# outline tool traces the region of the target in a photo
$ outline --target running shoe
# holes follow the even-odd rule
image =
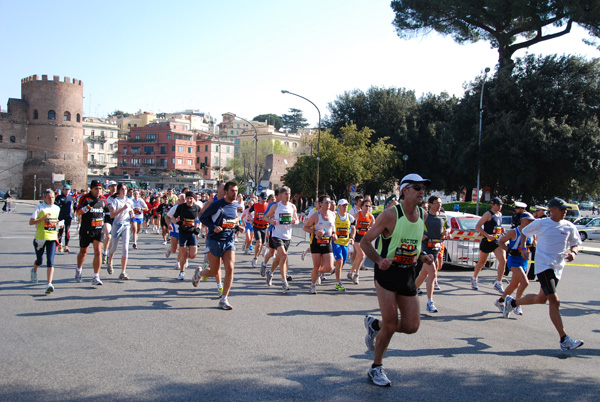
[[[119,276],[119,279],[122,280],[128,280],[130,279],[127,274],[126,272],[122,272]]]
[[[364,325],[367,330],[367,333],[365,337],[365,343],[368,349],[370,350],[374,350],[375,348],[375,339],[379,331],[374,330],[372,326],[373,322],[377,320],[374,316],[366,315],[364,319]]]
[[[110,275],[112,275],[113,272],[112,261],[108,261],[107,264],[107,273]]]
[[[325,274],[323,273],[320,274],[320,279],[321,281],[325,281],[327,279]]]
[[[220,283],[218,286],[218,296],[221,297],[223,293],[223,287]]]
[[[518,307],[514,308],[514,314],[519,315],[523,315],[523,313],[521,307],[522,306],[516,306]]]
[[[138,247],[137,248],[137,243],[133,243],[133,249],[137,249]]]
[[[168,247],[165,253],[166,258],[169,258],[171,254],[171,249],[172,248]]]
[[[478,279],[476,278],[471,278],[471,287],[473,290],[477,290],[479,289],[478,286]]]
[[[301,255],[301,260],[304,261],[306,257],[307,253],[307,250],[304,250]]]
[[[221,297],[219,303],[219,308],[223,309],[224,310],[232,310],[233,308],[229,303],[227,299],[227,297]]]
[[[417,290],[417,295],[422,295],[423,293],[423,292],[419,287]]]
[[[316,284],[319,285],[321,284],[321,274],[319,274],[317,278]]]
[[[339,291],[344,291],[346,290],[341,283],[338,283],[335,285],[335,289]]]
[[[75,279],[77,283],[81,283],[82,281],[82,272],[81,272],[77,270],[76,269],[75,278]]]
[[[268,286],[272,286],[272,282],[273,274],[269,269],[267,272],[266,270],[266,282]]]
[[[311,294],[317,294],[316,284],[311,284],[311,286],[309,292]]]
[[[282,284],[282,291],[284,294],[288,292],[290,289],[289,285],[287,281],[284,281]]]
[[[177,281],[178,280],[183,281],[185,277],[185,273],[184,271],[180,271],[178,275]]]
[[[511,303],[512,299],[513,300],[515,299],[510,296],[507,296],[505,300],[505,302],[503,312],[503,317],[505,318],[509,318],[510,312],[514,309]]]
[[[167,242],[165,239],[163,242],[163,245],[166,245],[167,243]]]
[[[175,265],[174,269],[178,271],[180,271],[181,267],[180,269],[180,265],[178,261]]]
[[[263,262],[262,261],[261,266],[260,273],[262,277],[265,277],[265,275],[267,271],[267,265]]]
[[[505,304],[506,303],[498,301],[501,299],[496,299],[494,303],[494,305],[498,308],[501,313],[503,313],[504,309],[504,306]]]
[[[438,311],[433,302],[434,301],[428,301],[427,304],[426,308],[427,312],[432,313],[437,313]]]
[[[66,253],[70,253],[69,247],[67,246],[64,247],[64,252]]]
[[[47,294],[49,294],[53,292],[54,290],[54,288],[52,284],[48,284],[46,289],[45,292]]]
[[[288,273],[286,275],[286,279],[288,282],[293,281],[293,276]]]
[[[252,251],[253,251],[253,245],[250,245],[249,250]]]
[[[496,281],[493,286],[493,288],[501,294],[503,294],[504,293],[504,289],[501,282],[500,281]]]
[[[192,285],[195,287],[197,287],[199,282],[201,278],[201,268],[200,266],[195,269],[194,274],[192,280]]]
[[[267,246],[263,246],[262,257],[263,255],[263,257],[267,255],[269,248]]]
[[[258,267],[257,266],[257,258],[254,258],[251,263],[251,267],[254,268]]]
[[[101,263],[104,264],[106,263],[107,256],[106,254],[102,254],[102,258]]]
[[[357,285],[359,284],[359,276],[358,272],[354,274],[353,273],[352,279],[353,283]]]
[[[434,290],[441,290],[441,289],[438,283],[437,278],[434,283]]]
[[[348,280],[353,281],[353,277],[352,272],[348,272],[347,274],[347,278]]]
[[[93,277],[92,280],[92,285],[95,286],[102,286],[103,284],[99,277]]]
[[[583,345],[585,343],[581,340],[575,340],[570,337],[571,336],[565,335],[565,340],[560,342],[560,347],[562,352],[568,350],[575,349]]]
[[[383,387],[391,387],[391,382],[388,378],[382,366],[379,366],[374,368],[370,368],[368,372],[368,377],[375,385]]]
[[[37,273],[35,272],[34,271],[32,267],[30,275],[31,279],[31,282],[36,283],[38,282]]]

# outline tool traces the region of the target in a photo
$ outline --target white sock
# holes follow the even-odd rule
[[[82,272],[82,268],[76,268],[77,273],[81,274]]]
[[[428,303],[433,303],[433,299],[428,299]]]

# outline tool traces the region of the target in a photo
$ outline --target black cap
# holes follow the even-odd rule
[[[266,193],[264,192],[262,193],[261,194],[261,199],[267,199],[268,197]]]
[[[98,180],[92,180],[90,186],[90,188],[94,188],[99,186],[102,187],[103,187],[101,182]]]
[[[503,205],[503,203],[501,199],[497,197],[496,197],[491,200],[491,204],[502,205]]]
[[[567,209],[567,203],[562,199],[558,198],[553,198],[548,204],[548,208],[557,207],[560,209]]]

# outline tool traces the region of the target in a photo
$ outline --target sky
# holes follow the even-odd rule
[[[317,105],[323,118],[329,114],[328,105],[345,92],[357,89],[365,91],[372,86],[407,88],[418,95],[446,92],[460,97],[463,93],[463,84],[473,80],[487,67],[494,69],[498,58],[497,52],[486,42],[458,45],[451,38],[433,34],[408,40],[399,39],[392,26],[393,14],[389,0],[309,0],[299,1],[277,0],[171,1],[137,0],[90,2],[76,1],[0,0],[0,30],[3,59],[0,69],[0,107],[5,111],[8,98],[20,98],[20,80],[33,74],[77,78],[84,82],[84,116],[104,117],[115,109],[133,113],[138,111],[169,112],[196,109],[209,113],[220,121],[222,113],[231,112],[247,119],[270,113],[281,115],[293,108],[301,109],[311,125],[317,126],[318,116],[316,108],[301,98],[280,93],[284,89],[303,96]],[[584,30],[576,29],[566,36],[533,46],[515,54],[577,54],[589,58],[600,56],[599,50],[582,43],[581,39],[587,36]]]

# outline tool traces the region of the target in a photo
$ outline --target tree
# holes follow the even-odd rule
[[[303,113],[301,110],[293,108],[289,108],[290,114],[282,114],[281,118],[283,122],[283,127],[289,130],[290,132],[295,133],[297,132],[299,128],[303,128],[309,126],[307,119],[303,117]]]
[[[130,113],[124,112],[120,110],[116,110],[109,114],[108,113],[108,117],[125,117],[130,116]]]
[[[347,198],[349,194],[349,185],[360,183],[361,188],[376,194],[380,190],[389,191],[393,185],[394,181],[391,171],[395,166],[393,147],[385,142],[385,138],[371,142],[373,131],[366,127],[358,131],[356,124],[349,124],[341,129],[339,136],[334,136],[328,131],[321,133],[321,140],[319,193],[327,193],[338,198]],[[312,196],[316,189],[316,155],[312,156],[301,156],[295,165],[291,167],[283,177],[284,182],[296,192]]]
[[[426,34],[434,30],[443,35],[450,35],[457,43],[487,41],[498,50],[500,71],[506,70],[506,74],[510,74],[514,65],[512,57],[516,51],[538,43],[568,34],[575,23],[588,31],[590,35],[596,38],[600,37],[600,4],[595,0],[548,0],[544,1],[502,0],[456,0],[452,1],[442,0],[393,0],[391,6],[396,15],[393,23],[399,36],[405,38],[420,34]]]
[[[259,141],[256,150],[254,141],[242,141],[237,152],[237,156],[232,159],[231,164],[236,179],[244,182],[255,179],[255,173],[258,172],[258,181],[262,177],[265,168],[267,155],[272,154],[289,155],[291,151],[278,140],[272,141],[265,139]],[[255,165],[255,160],[259,161]],[[255,154],[257,155],[257,159],[255,159]],[[258,171],[256,169],[258,165]]]
[[[268,125],[273,125],[277,131],[278,130],[282,127],[283,127],[283,121],[281,117],[277,115],[273,114],[262,114],[257,116],[252,119],[254,121],[266,121]]]

